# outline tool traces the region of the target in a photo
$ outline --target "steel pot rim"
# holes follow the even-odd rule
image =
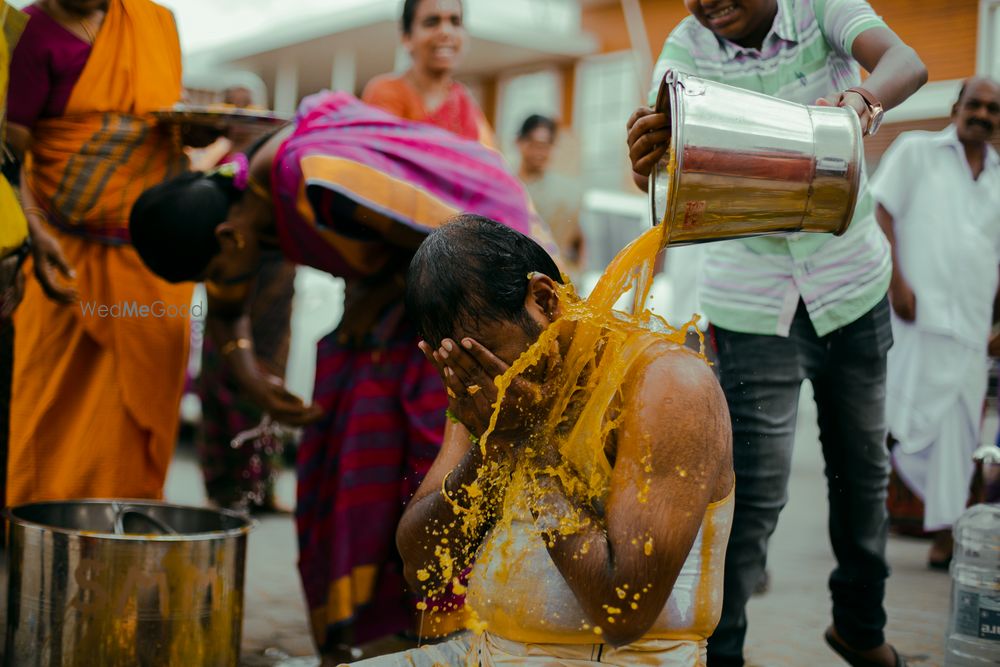
[[[10,524],[64,535],[113,541],[132,542],[164,542],[168,543],[206,541],[233,538],[248,535],[259,526],[259,520],[230,509],[202,507],[157,501],[146,498],[85,498],[41,501],[26,503],[3,509],[3,516]],[[241,526],[229,529],[172,535],[118,534],[111,532],[85,530],[59,527],[22,518],[16,515],[15,511],[21,508],[35,506],[47,506],[74,504],[85,505],[112,504],[119,503],[127,505],[149,505],[171,509],[213,512],[244,522]]]
[[[653,108],[656,113],[668,112],[670,119],[671,133],[665,158],[669,161],[671,153],[674,153],[674,170],[667,185],[667,195],[663,211],[657,211],[654,192],[655,184],[660,178],[660,163],[654,164],[650,172],[649,195],[651,225],[655,226],[674,215],[677,203],[676,195],[683,166],[683,151],[677,151],[676,147],[683,146],[684,124],[682,120],[685,113],[684,106],[678,98],[683,92],[684,86],[683,81],[684,75],[669,68],[664,74]]]

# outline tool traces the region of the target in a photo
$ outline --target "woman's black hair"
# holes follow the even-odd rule
[[[404,0],[401,16],[401,27],[403,35],[411,35],[418,7],[423,0]],[[464,4],[460,0],[460,4],[464,13]]]
[[[556,122],[552,118],[538,114],[534,114],[527,117],[523,123],[518,133],[518,140],[525,140],[536,129],[540,127],[547,128],[550,132],[552,140],[556,140],[557,128]]]
[[[215,234],[216,228],[226,220],[230,206],[242,195],[232,185],[232,180],[225,176],[190,172],[153,187],[140,196],[131,210],[129,225],[132,243],[140,257],[151,271],[166,280],[172,283],[201,280],[208,264],[221,250]]]

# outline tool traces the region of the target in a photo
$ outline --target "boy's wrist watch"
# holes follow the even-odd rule
[[[880,101],[869,91],[862,87],[851,87],[844,92],[853,92],[862,97],[869,110],[869,119],[867,128],[863,132],[863,136],[872,136],[876,134],[882,122],[884,115],[884,110]]]

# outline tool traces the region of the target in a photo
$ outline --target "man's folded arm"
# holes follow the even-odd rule
[[[655,357],[635,379],[624,398],[624,412],[605,519],[593,515],[589,528],[564,537],[558,533],[559,515],[572,514],[577,503],[568,498],[555,478],[549,480],[548,512],[536,517],[537,524],[548,530],[550,555],[592,623],[600,627],[605,640],[614,645],[625,645],[645,636],[661,612],[700,529],[709,503],[732,488],[730,421],[723,394],[707,365],[692,354],[676,350]]]

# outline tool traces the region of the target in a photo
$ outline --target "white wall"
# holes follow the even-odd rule
[[[339,12],[352,13],[360,9],[377,16],[393,16],[399,14],[402,4],[400,0],[278,0],[159,0],[164,5],[172,9],[177,19],[183,48],[186,53],[207,49],[220,44],[235,41],[295,24],[308,25],[310,17],[328,17]],[[576,34],[580,27],[580,8],[576,0],[465,0],[467,19],[472,27],[490,30],[514,30],[527,24],[534,29],[566,35]],[[27,0],[17,0],[16,4],[27,4]]]

